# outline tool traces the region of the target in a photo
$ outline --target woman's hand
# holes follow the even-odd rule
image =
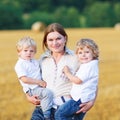
[[[26,93],[26,96],[29,102],[35,105],[40,105],[40,101],[38,97],[39,96],[34,95],[32,96],[28,96],[30,95]]]
[[[94,100],[92,101],[88,101],[90,102],[80,104],[80,108],[82,108],[80,110],[76,112],[77,114],[81,112],[85,113],[86,112],[91,109],[94,104],[95,101]]]
[[[86,103],[84,103],[80,104],[80,110],[76,112],[77,114],[81,112],[85,113],[86,112],[92,108],[96,100],[98,92],[98,87],[97,87],[95,99]]]

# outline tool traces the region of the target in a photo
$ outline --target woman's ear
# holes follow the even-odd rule
[[[67,42],[67,37],[65,35],[65,45]]]

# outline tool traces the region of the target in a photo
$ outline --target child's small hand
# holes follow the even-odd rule
[[[62,71],[61,78],[66,81],[69,81],[68,77],[65,75],[70,72],[70,70],[68,66],[64,66],[63,70]]]
[[[70,72],[70,70],[68,66],[64,66],[63,70],[63,74],[64,72],[65,74],[69,72]]]
[[[41,80],[40,80],[39,84],[40,86],[45,88],[47,85],[47,83],[45,81]]]

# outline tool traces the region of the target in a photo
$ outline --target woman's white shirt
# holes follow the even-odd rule
[[[41,60],[41,65],[42,75],[42,79],[47,82],[47,88],[51,89],[53,92],[55,97],[63,96],[68,95],[70,95],[70,91],[72,86],[72,84],[64,75],[62,71],[62,70],[65,65],[69,66],[73,73],[75,72],[78,67],[79,67],[77,58],[71,51],[67,49],[66,53],[61,57],[60,61],[56,64],[52,56],[51,56],[50,52],[45,53],[42,57]]]

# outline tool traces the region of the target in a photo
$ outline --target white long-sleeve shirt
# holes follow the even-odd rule
[[[42,79],[47,82],[47,88],[51,89],[53,92],[55,97],[65,96],[66,95],[70,95],[70,91],[72,86],[72,84],[67,78],[63,76],[63,74],[62,70],[65,65],[69,66],[71,68],[69,69],[75,70],[72,72],[75,72],[76,68],[78,68],[79,67],[77,59],[72,51],[71,51],[67,49],[65,52],[65,54],[61,57],[60,61],[56,64],[49,50],[48,52],[47,52],[42,56],[41,61],[42,78]]]

